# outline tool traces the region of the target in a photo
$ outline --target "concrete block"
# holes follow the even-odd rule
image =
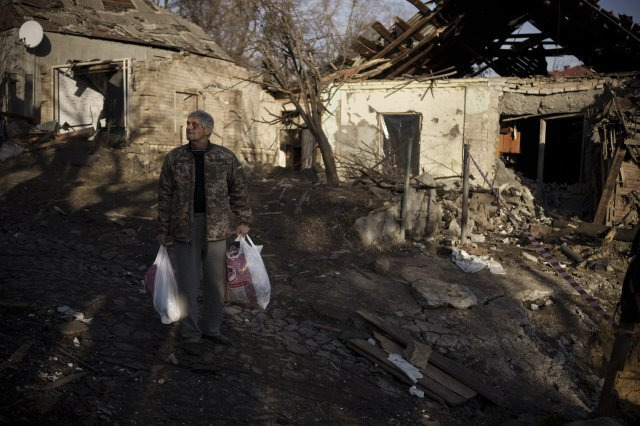
[[[432,351],[430,347],[422,343],[414,341],[411,341],[407,346],[404,352],[405,359],[413,365],[421,369],[426,368],[428,361]]]

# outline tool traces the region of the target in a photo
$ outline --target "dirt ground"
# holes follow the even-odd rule
[[[486,269],[471,275],[463,272],[451,260],[451,249],[442,238],[391,247],[362,248],[352,227],[355,220],[383,204],[384,197],[364,184],[333,189],[314,183],[308,174],[282,171],[251,173],[250,196],[255,219],[250,236],[264,246],[263,255],[272,283],[272,301],[265,312],[228,305],[222,330],[234,340],[232,348],[207,344],[203,357],[190,357],[182,350],[175,325],[162,325],[140,281],[159,249],[155,239],[156,179],[123,181],[124,166],[118,152],[84,149],[71,143],[63,149],[39,151],[0,163],[0,408],[0,422],[18,424],[48,423],[191,424],[242,424],[491,425],[557,425],[588,418],[598,400],[606,355],[613,339],[612,329],[550,267],[524,258],[522,252],[535,253],[516,232],[490,234],[469,251],[487,255],[500,262],[507,274],[494,276]],[[355,313],[363,308],[410,332],[414,338],[483,375],[505,402],[499,406],[478,395],[460,407],[448,407],[431,400],[410,395],[408,387],[344,345],[344,335],[371,337],[371,327]],[[614,241],[608,246],[608,268],[568,268],[576,280],[595,295],[608,312],[614,313],[626,264],[623,259],[629,243]],[[412,290],[409,277],[418,274],[424,279],[463,284],[477,296],[478,304],[469,309],[422,307]],[[391,269],[384,276],[375,271],[375,260],[387,258]],[[602,241],[575,240],[574,244],[593,251]],[[633,418],[621,411],[615,420],[632,425]],[[308,190],[309,198],[294,215],[299,198]],[[557,247],[547,247],[565,262]]]

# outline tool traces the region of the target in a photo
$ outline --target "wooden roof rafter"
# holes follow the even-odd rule
[[[454,67],[460,76],[475,75],[478,71],[490,66],[501,75],[527,76],[546,74],[546,57],[572,53],[595,71],[608,72],[640,70],[640,27],[629,18],[616,16],[601,9],[597,0],[523,0],[516,2],[505,2],[501,0],[486,0],[479,2],[468,0],[439,0],[428,2],[417,0],[406,0],[417,8],[417,13],[407,20],[395,17],[393,26],[386,28],[378,22],[374,28],[380,37],[370,41],[377,50],[369,49],[363,57],[369,60],[385,58],[387,62],[367,70],[368,78],[390,78],[408,75],[426,75],[436,69]],[[531,22],[541,33],[513,34],[524,22]]]

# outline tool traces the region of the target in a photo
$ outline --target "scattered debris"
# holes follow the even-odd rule
[[[491,273],[501,275],[507,274],[500,263],[488,257],[471,255],[463,250],[454,249],[452,251],[452,260],[461,269],[468,273],[475,273],[487,267]]]

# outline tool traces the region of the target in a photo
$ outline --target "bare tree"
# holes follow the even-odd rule
[[[255,10],[251,0],[154,0],[157,5],[171,10],[203,28],[224,51],[237,63],[241,65],[248,65],[251,59],[252,51],[249,47],[256,34],[256,21]]]
[[[332,82],[322,77],[342,67],[352,54],[350,47],[356,37],[370,30],[369,25],[376,19],[388,18],[394,9],[390,2],[381,0],[161,0],[155,0],[157,4],[162,4],[202,27],[238,63],[260,69],[259,76],[253,80],[267,85],[273,90],[284,94],[290,99],[303,123],[302,127],[308,129],[317,143],[323,159],[328,185],[339,186],[339,178],[332,148],[322,127],[322,119],[329,94],[327,88]]]
[[[326,98],[325,84],[322,79],[321,68],[316,56],[317,48],[328,41],[318,31],[317,24],[303,17],[293,0],[256,0],[260,36],[254,46],[260,57],[266,81],[275,90],[283,92],[294,106],[305,126],[313,136],[319,147],[323,161],[328,185],[336,187],[340,184],[332,148],[322,127],[322,120]]]

